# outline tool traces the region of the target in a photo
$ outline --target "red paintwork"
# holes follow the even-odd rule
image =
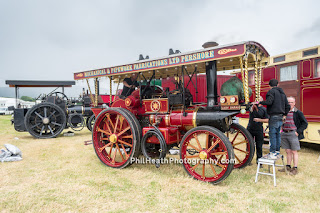
[[[263,83],[267,82],[268,85],[268,82],[272,79],[276,78],[276,67],[268,67],[262,70],[262,81]]]
[[[110,95],[100,95],[102,99],[103,102],[107,104],[108,103],[110,103]],[[114,99],[114,95],[112,95],[112,101]]]
[[[154,112],[161,113],[168,113],[169,111],[169,106],[168,99],[166,98],[164,99],[151,99],[143,100],[143,105],[145,109],[145,113],[156,113]],[[153,105],[155,101],[161,104],[160,105],[160,106],[158,111],[153,111],[152,108],[152,103]]]
[[[308,121],[315,122],[320,122],[320,112],[318,108],[316,106],[320,99],[320,78],[313,78],[315,79],[308,78],[304,78],[306,79],[301,79],[301,94],[300,98],[301,102],[301,109],[305,116]]]
[[[173,111],[170,113],[169,120],[169,125],[172,126],[177,126],[183,129],[185,129],[187,127],[193,126],[193,124],[192,120],[194,111],[190,110],[186,110],[187,114],[186,116],[183,116],[183,110],[176,110],[178,111]]]
[[[189,90],[193,97],[193,101],[196,102],[207,102],[206,95],[207,97],[207,86],[206,75],[200,74],[198,74],[197,79],[197,86],[196,83],[196,79],[194,75],[192,78],[193,84],[190,82],[187,88]],[[220,96],[220,91],[222,84],[234,76],[228,75],[218,75],[217,78],[217,82],[218,96]],[[162,82],[162,86],[165,91],[165,88],[169,88],[169,91],[176,89],[175,86],[174,81],[174,77],[170,77],[169,79],[163,79]],[[185,85],[187,85],[190,79],[188,76],[185,76],[184,81],[185,81]],[[198,88],[198,95],[194,86],[195,84]]]
[[[136,117],[138,114],[140,115],[145,113],[145,109],[144,107],[140,107],[140,101],[139,94],[139,90],[134,90],[130,96],[128,96],[125,100],[121,99],[118,99],[112,103],[111,107],[117,107],[124,108],[128,110],[134,114]],[[128,98],[134,102],[133,106],[126,106],[125,101]]]
[[[300,77],[305,78],[310,78],[311,76],[310,70],[311,66],[311,61],[307,60],[309,61],[303,61],[302,64],[302,76]]]
[[[140,99],[134,96],[129,96],[125,99],[125,103],[126,107],[130,108],[130,109],[138,107],[140,104]]]
[[[158,113],[157,118],[161,118],[161,122],[159,123],[159,127],[168,127],[172,126],[177,127],[181,130],[186,130],[190,127],[193,127],[193,119],[194,111],[193,109],[189,109],[187,110],[186,111],[187,115],[185,117],[183,114],[183,110],[174,110],[169,112],[171,113],[167,114],[159,114]],[[150,120],[151,123],[155,123],[155,115],[151,115],[149,120]]]
[[[166,144],[170,144],[179,143],[180,141],[180,132],[177,127],[161,127],[157,128],[159,129],[163,136],[166,142]],[[150,143],[159,144],[159,142],[157,138],[156,137],[152,137],[146,142]],[[142,130],[142,134],[145,135],[149,130],[154,129],[153,127],[144,127]]]
[[[93,112],[96,118],[98,115],[104,108],[93,108],[95,107],[91,108],[91,109]]]

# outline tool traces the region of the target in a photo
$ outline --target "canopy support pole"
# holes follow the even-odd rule
[[[98,92],[99,94],[98,89],[99,89],[98,86],[98,78],[95,78],[95,107],[98,106]]]
[[[110,77],[110,98],[109,105],[111,108],[112,100],[112,78],[110,75],[109,79]]]
[[[254,66],[255,70],[255,97],[256,95],[255,100],[257,102],[259,102],[260,96],[259,92],[259,88],[258,75],[259,77],[258,68],[258,63],[257,58],[256,58]]]
[[[260,82],[258,82],[259,84],[258,90],[259,96],[260,99],[261,91],[261,80],[262,82],[261,75],[262,71],[261,66],[262,68],[262,61],[260,57],[259,65],[258,69],[259,73],[258,81]]]
[[[245,59],[245,68],[244,73],[245,71],[244,87],[245,103],[246,104],[250,103],[249,102],[249,94],[248,79],[248,56],[246,56]]]
[[[88,79],[86,79],[86,80],[88,87],[89,90],[91,103],[94,104],[94,100],[91,90]]]
[[[198,89],[197,76],[197,67],[195,67],[195,79],[196,83],[195,81],[196,87],[196,102],[198,102]]]
[[[113,97],[113,102],[114,102],[117,95],[120,82],[120,78],[119,80],[117,86],[116,92],[114,98]],[[140,83],[139,84],[140,86]]]
[[[16,108],[18,108],[18,88],[19,90],[18,86],[15,85],[15,98],[16,104]]]
[[[186,109],[185,102],[185,91],[184,76],[184,71],[185,67],[183,64],[181,68],[182,80],[182,92],[183,106],[183,116],[186,116],[185,107]]]

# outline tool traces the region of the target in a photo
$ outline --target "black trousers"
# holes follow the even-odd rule
[[[258,159],[262,157],[262,147],[264,142],[264,138],[263,131],[250,131],[249,129],[249,131],[254,139],[256,146],[256,150],[257,160],[258,162]]]

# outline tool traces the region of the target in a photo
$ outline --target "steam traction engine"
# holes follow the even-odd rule
[[[110,77],[110,87],[113,82],[120,82],[134,72],[139,73],[140,87],[129,96],[122,98],[117,97],[111,104],[110,108],[105,109],[97,107],[91,109],[97,117],[93,129],[93,145],[98,158],[106,165],[115,168],[124,168],[132,163],[132,158],[139,156],[141,152],[146,158],[159,159],[164,158],[171,147],[176,146],[180,147],[180,157],[183,161],[183,166],[188,174],[198,180],[214,183],[218,183],[227,178],[233,168],[243,168],[251,162],[254,152],[254,143],[252,137],[246,129],[237,123],[233,123],[232,117],[241,112],[245,113],[249,105],[248,67],[254,67],[256,75],[256,98],[259,97],[259,87],[261,67],[266,64],[268,54],[262,46],[255,42],[244,42],[227,46],[211,47],[188,53],[178,54],[154,60],[146,60],[131,64],[78,73],[74,74],[75,80],[87,78],[96,78],[106,76]],[[216,86],[217,70],[240,69],[242,73],[243,87],[234,94],[228,93],[218,99]],[[199,73],[205,73],[207,78],[207,103],[194,103],[192,97],[186,87],[185,76],[189,76],[190,80]],[[173,91],[163,90],[149,83],[154,79],[162,79],[171,76],[176,76],[177,89]],[[226,85],[232,87],[232,83]]]
[[[66,128],[71,128],[76,131],[80,131],[86,125],[89,130],[91,130],[95,118],[91,110],[91,101],[89,96],[84,96],[76,100],[67,99],[69,98],[62,92],[51,92],[50,94],[37,98],[42,102],[30,108],[23,108],[18,105],[14,110],[14,117],[13,121],[15,130],[22,132],[23,131],[27,131],[36,138],[51,138],[56,137]],[[16,97],[17,93],[18,87],[70,87],[76,83],[73,81],[14,81],[9,80],[5,82],[16,89]]]

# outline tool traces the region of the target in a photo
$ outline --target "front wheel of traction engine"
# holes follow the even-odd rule
[[[133,116],[129,115],[128,112],[120,108],[109,108],[104,110],[98,115],[94,124],[93,131],[93,145],[96,153],[99,159],[105,164],[110,167],[117,168],[123,168],[131,164],[132,159],[138,155],[140,147],[140,139],[138,127],[135,122]]]
[[[191,129],[184,136],[180,144],[180,157],[182,160],[183,166],[187,173],[195,179],[216,184],[222,181],[228,177],[232,170],[234,166],[234,154],[231,143],[225,135],[219,130],[213,127],[207,126],[202,126]]]

